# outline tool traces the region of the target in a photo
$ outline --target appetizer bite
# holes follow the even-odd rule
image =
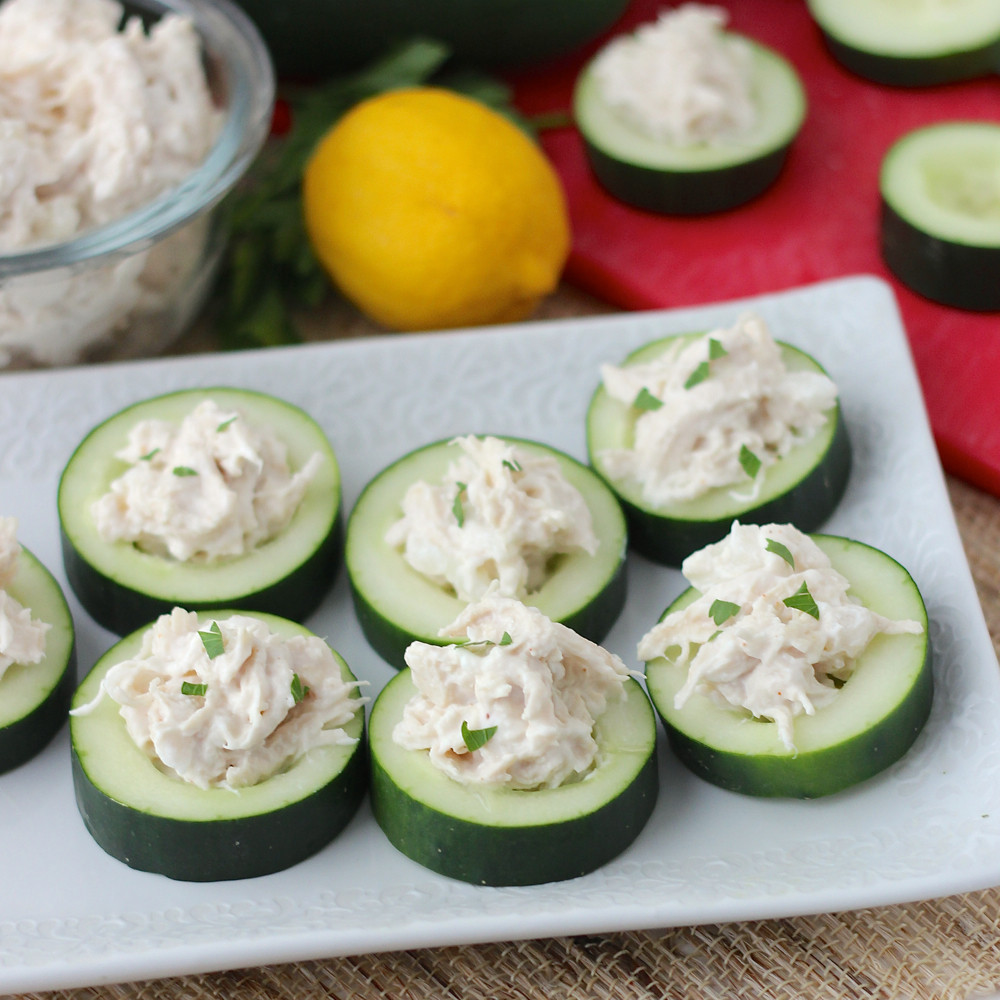
[[[617,500],[600,478],[585,466],[551,447],[521,439],[468,435],[418,448],[381,472],[366,486],[348,520],[346,562],[359,623],[372,647],[397,670],[403,666],[403,652],[413,640],[440,644],[439,630],[455,619],[468,602],[479,599],[496,583],[502,595],[521,599],[594,641],[601,642],[619,615],[625,600],[626,525]]]
[[[878,83],[909,87],[933,85],[994,74],[1000,62],[1000,8],[994,0],[922,0],[918,4],[896,0],[807,0],[807,5],[833,57],[852,73]]]
[[[59,482],[58,505],[64,561],[70,584],[88,613],[103,626],[121,635],[178,605],[193,610],[216,607],[263,611],[302,621],[316,608],[331,585],[341,556],[343,519],[339,468],[333,450],[320,427],[302,410],[277,398],[244,389],[218,387],[178,391],[131,405],[92,430],[70,457]]]
[[[638,643],[639,657],[647,662],[647,687],[678,758],[697,775],[724,788],[752,795],[809,798],[829,794],[868,779],[904,755],[915,740],[930,713],[933,686],[926,611],[918,588],[906,570],[886,554],[867,545],[835,536],[807,535],[790,525],[734,525],[728,537],[689,556],[682,571],[692,585],[669,606],[661,619]]]
[[[11,770],[32,758],[48,744],[64,723],[76,680],[75,633],[71,615],[59,584],[37,558],[17,542],[17,519],[0,515],[0,773]]]
[[[901,136],[886,153],[880,171],[882,257],[897,278],[917,293],[946,305],[972,310],[1000,310],[1000,123],[985,121],[946,121],[916,129]]]
[[[727,14],[723,8],[687,2],[660,14],[658,20],[610,41],[581,72],[574,91],[574,114],[594,175],[614,197],[640,208],[667,214],[699,214],[729,209],[756,198],[775,182],[806,115],[806,95],[795,69],[778,53],[746,37],[725,30]]]
[[[395,848],[430,870],[474,884],[526,885],[578,877],[612,860],[636,838],[651,814],[658,791],[655,718],[646,695],[618,657],[513,598],[500,596],[495,586],[480,600],[471,604],[440,633],[445,645],[414,642],[406,651],[407,668],[391,679],[374,703],[370,724],[373,813]]]
[[[78,807],[88,831],[106,852],[131,867],[190,882],[247,878],[282,870],[314,854],[333,839],[352,818],[365,792],[367,772],[363,745],[365,700],[356,696],[357,681],[343,659],[322,640],[298,624],[268,614],[244,615],[227,611],[203,614],[176,608],[115,644],[96,664],[74,695],[70,724],[73,777]]]
[[[851,461],[850,445],[840,409],[837,388],[814,358],[790,345],[774,341],[762,319],[747,314],[729,328],[663,338],[633,351],[620,366],[602,365],[602,383],[592,397],[587,416],[587,445],[591,464],[620,499],[628,519],[630,544],[638,553],[676,567],[688,554],[725,535],[735,517],[758,523],[786,519],[810,531],[822,525],[846,490]]]

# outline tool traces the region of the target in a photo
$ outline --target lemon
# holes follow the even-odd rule
[[[394,330],[420,330],[510,322],[526,318],[558,282],[569,251],[570,228],[564,194],[556,173],[536,143],[506,118],[477,101],[440,88],[418,87],[387,92],[362,102],[341,118],[319,142],[303,172],[303,206],[306,229],[317,257],[344,295],[377,323]]]

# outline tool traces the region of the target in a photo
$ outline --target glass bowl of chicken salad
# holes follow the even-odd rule
[[[258,153],[269,131],[276,84],[269,54],[253,23],[228,0],[0,0],[0,370],[49,367],[157,354],[174,341],[193,321],[207,297],[226,238],[220,205]]]

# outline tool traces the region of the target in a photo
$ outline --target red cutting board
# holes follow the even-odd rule
[[[839,276],[867,273],[885,277],[896,291],[943,464],[950,472],[1000,496],[1000,313],[971,313],[934,304],[909,291],[891,276],[880,259],[878,172],[885,151],[896,138],[917,126],[944,119],[966,118],[1000,120],[1000,77],[916,90],[883,87],[854,77],[832,60],[802,0],[719,0],[731,13],[730,26],[780,51],[795,65],[807,89],[809,115],[775,186],[751,204],[718,215],[689,218],[661,217],[625,206],[604,193],[590,174],[579,135],[570,127],[544,132],[541,140],[565,185],[575,235],[566,278],[621,308],[642,309],[683,306],[772,292]],[[510,78],[519,108],[530,114],[569,109],[576,73],[597,44],[581,54]],[[654,17],[666,5],[649,0],[635,0],[613,31],[627,30]]]

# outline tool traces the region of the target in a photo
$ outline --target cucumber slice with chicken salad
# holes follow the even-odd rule
[[[76,654],[74,626],[69,609],[59,584],[42,563],[27,549],[21,545],[17,575],[8,589],[9,594],[31,612],[33,618],[41,620],[50,626],[46,633],[44,658],[36,663],[10,665],[0,678],[0,774],[29,761],[48,744],[66,721],[70,700],[76,684]]]
[[[269,612],[302,621],[317,607],[332,584],[342,554],[343,526],[340,472],[334,452],[319,424],[297,406],[266,394],[239,388],[221,386],[177,391],[130,405],[92,430],[75,450],[64,469],[58,486],[58,506],[64,563],[70,585],[89,614],[103,627],[122,635],[177,605],[194,610],[213,607],[228,607]],[[240,413],[255,427],[270,429],[287,448],[287,461],[292,474],[302,469],[314,454],[322,457],[289,523],[279,533],[243,554],[210,560],[182,560],[145,550],[127,540],[104,542],[96,527],[91,508],[129,466],[115,455],[125,444],[130,430],[138,421],[157,419],[179,424],[200,403],[207,400]],[[174,475],[192,471],[179,467]]]
[[[757,496],[748,501],[745,484],[714,488],[695,498],[652,507],[644,500],[639,485],[610,475],[604,452],[633,446],[636,421],[643,411],[612,398],[602,383],[591,397],[586,420],[587,446],[590,463],[617,495],[628,520],[629,544],[637,552],[657,562],[677,567],[688,554],[726,535],[734,519],[753,523],[792,522],[805,531],[814,531],[828,519],[845,492],[851,467],[851,446],[839,403],[826,413],[826,422],[811,438],[793,447],[789,453],[762,471]],[[786,343],[778,342],[786,369],[793,371],[826,372],[811,355]],[[656,359],[676,338],[672,336],[643,345],[626,356],[624,367]],[[704,332],[678,335],[688,340],[706,336]]]
[[[889,269],[908,287],[927,298],[951,306],[971,310],[1000,310],[1000,123],[981,121],[945,121],[913,130],[896,141],[887,152],[880,171],[882,255]]]
[[[860,542],[836,536],[814,535],[815,541],[850,583],[850,593],[869,609],[893,620],[913,620],[924,626],[920,634],[877,634],[856,660],[854,669],[831,702],[809,715],[799,715],[793,720],[794,748],[782,743],[775,721],[753,717],[749,712],[718,704],[705,694],[693,693],[679,709],[673,700],[687,679],[687,669],[662,656],[646,663],[647,690],[663,722],[674,754],[696,775],[725,789],[756,796],[811,798],[831,794],[873,777],[903,756],[915,741],[931,711],[933,678],[926,609],[917,586],[907,570],[884,552]],[[686,606],[700,595],[689,587],[666,610],[663,617]]]
[[[1000,72],[1000,9],[994,0],[926,0],[916,3],[899,0],[807,0],[807,5],[831,53],[843,66],[856,74],[874,82],[905,87],[935,85]]]
[[[404,649],[414,640],[444,644],[437,631],[454,620],[465,605],[452,591],[428,579],[406,561],[401,550],[385,542],[386,531],[401,517],[403,495],[414,482],[440,483],[457,450],[449,441],[439,441],[412,451],[379,473],[364,489],[349,517],[344,557],[358,620],[370,645],[394,668],[402,669]],[[501,439],[536,455],[554,456],[565,479],[581,493],[590,512],[599,546],[594,556],[580,550],[554,557],[547,580],[526,599],[554,621],[559,621],[595,642],[600,642],[618,618],[626,597],[625,557],[627,540],[626,524],[615,496],[589,468],[562,452],[539,443],[505,436]]]
[[[362,705],[343,729],[357,743],[314,747],[271,777],[235,791],[225,787],[202,788],[168,773],[131,739],[116,702],[106,695],[88,713],[71,715],[72,774],[77,804],[87,830],[102,849],[130,867],[185,881],[210,881],[248,878],[283,870],[315,854],[335,837],[353,817],[367,789],[367,763],[364,742],[364,709]],[[73,700],[74,711],[97,697],[103,677],[112,666],[139,653],[145,626],[120,640],[100,658],[78,688]],[[273,615],[254,614],[282,637],[311,634],[305,627]],[[198,617],[208,629],[214,619],[229,617],[233,611],[205,612]],[[356,678],[340,655],[333,653],[345,682]]]
[[[392,731],[416,689],[406,668],[393,677],[374,702],[369,727],[372,772],[371,792],[374,817],[390,841],[401,853],[432,871],[467,882],[488,885],[528,885],[574,878],[595,870],[620,854],[638,836],[652,812],[658,792],[655,715],[641,686],[629,678],[625,683],[626,699],[611,702],[596,722],[594,733],[600,748],[597,765],[583,779],[554,788],[521,790],[499,787],[470,787],[450,778],[431,763],[428,752],[403,749],[392,740]]]
[[[636,207],[657,213],[687,215],[727,211],[752,200],[772,186],[780,175],[789,151],[805,120],[807,103],[801,80],[792,65],[774,50],[738,35],[749,45],[752,57],[752,96],[758,118],[748,130],[730,139],[679,145],[643,132],[607,102],[594,70],[594,61],[584,68],[576,83],[573,100],[574,115],[592,171],[602,186],[617,199]]]

